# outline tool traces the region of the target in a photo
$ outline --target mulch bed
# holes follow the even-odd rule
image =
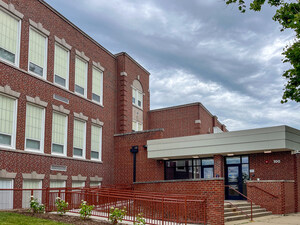
[[[89,219],[83,220],[78,216],[73,216],[65,215],[61,216],[55,213],[35,213],[29,212],[26,210],[14,210],[8,212],[12,212],[28,216],[55,221],[59,222],[72,224],[76,225],[80,225],[84,224],[89,225],[106,225],[111,224],[107,221],[108,222],[97,220]]]

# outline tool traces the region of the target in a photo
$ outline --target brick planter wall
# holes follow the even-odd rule
[[[201,199],[206,199],[207,203],[207,220],[210,224],[214,224],[219,225],[224,224],[224,178],[216,178],[214,179],[190,180],[184,180],[164,181],[142,182],[134,183],[134,189],[138,191],[160,192],[174,194],[178,194],[199,195]]]
[[[251,181],[247,182],[247,195],[254,203],[259,205],[266,209],[274,214],[286,214],[295,212],[295,206],[296,202],[294,188],[294,181],[273,180],[271,181],[264,180],[262,181]]]

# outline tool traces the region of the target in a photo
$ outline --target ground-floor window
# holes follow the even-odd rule
[[[23,189],[41,189],[42,187],[42,180],[38,180],[24,179],[23,182]],[[22,207],[25,208],[29,208],[30,206],[30,202],[32,194],[31,195],[31,190],[23,190],[22,197]],[[33,191],[33,197],[38,200],[39,203],[41,203],[42,197],[42,190],[37,190]]]
[[[6,191],[2,190],[4,191],[0,191],[0,210],[5,209],[13,209],[13,191]],[[0,182],[0,189],[13,189],[13,179],[2,179],[1,177]]]
[[[99,181],[90,181],[90,187],[97,187],[101,186],[101,182]]]
[[[193,159],[175,160],[171,160],[165,161],[165,180],[184,179],[190,179],[209,178],[213,178],[214,176],[214,159],[212,158],[206,158],[204,159]]]
[[[72,188],[78,188],[85,187],[85,181],[73,181],[72,184]]]

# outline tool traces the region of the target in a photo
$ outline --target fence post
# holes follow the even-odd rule
[[[46,211],[52,211],[50,210],[50,206],[49,202],[50,196],[49,197],[50,194],[48,186],[45,191],[46,192],[45,195],[46,193],[45,203]]]
[[[164,196],[162,199],[162,225],[164,225]]]

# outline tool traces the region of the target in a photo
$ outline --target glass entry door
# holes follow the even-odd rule
[[[225,196],[227,200],[240,200],[244,199],[242,196],[235,191],[230,188],[234,189],[243,194],[246,195],[246,182],[249,178],[249,163],[248,156],[235,156],[233,157],[228,157],[226,158],[225,171],[225,184],[231,187],[232,188],[225,187]]]

